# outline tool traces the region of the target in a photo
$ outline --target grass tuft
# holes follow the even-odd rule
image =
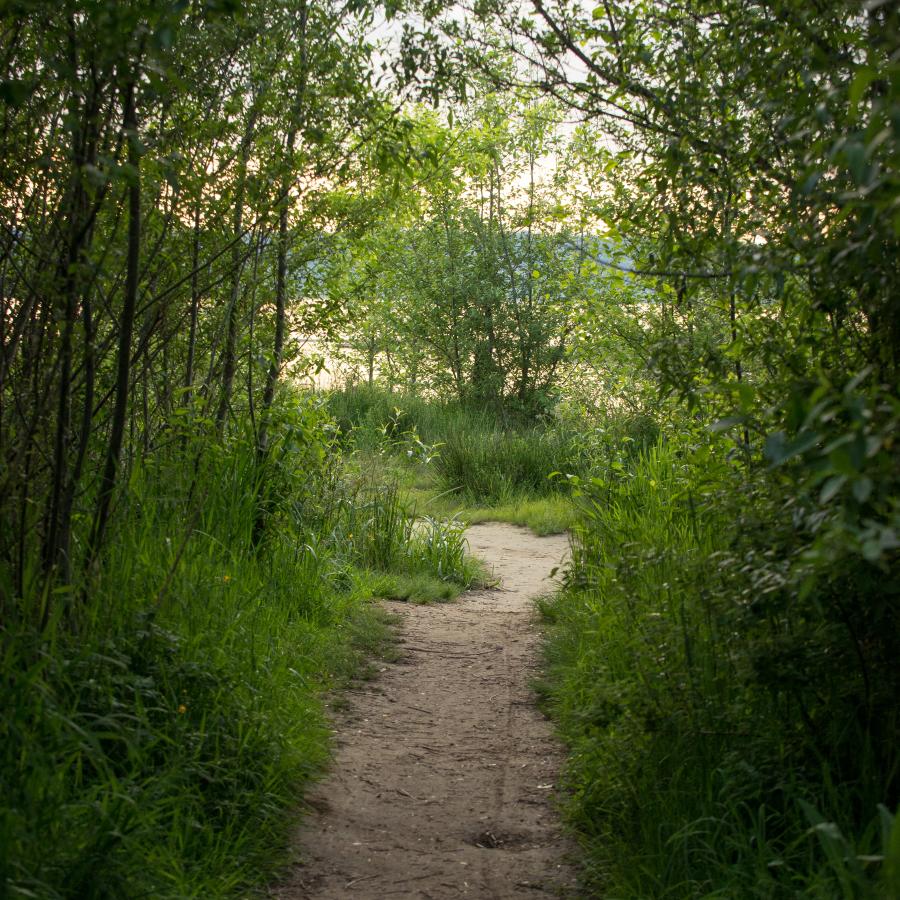
[[[577,520],[577,509],[569,498],[557,494],[539,498],[525,498],[494,506],[471,507],[461,509],[458,514],[461,519],[470,524],[491,521],[504,522],[527,527],[540,536],[565,533],[573,527]]]
[[[405,601],[417,604],[425,604],[451,601],[460,595],[463,589],[459,584],[448,582],[426,574],[388,574],[381,573],[373,575],[369,588],[375,596],[383,599]]]
[[[888,798],[891,769],[880,764],[866,732],[891,726],[888,696],[884,722],[858,716],[852,704],[855,660],[846,632],[827,626],[818,596],[805,609],[787,592],[786,567],[776,561],[795,538],[791,525],[759,533],[765,552],[755,551],[757,537],[742,516],[740,480],[732,465],[704,452],[700,468],[672,447],[660,442],[603,478],[582,485],[581,520],[574,530],[573,559],[563,591],[538,603],[549,630],[546,673],[538,689],[570,748],[568,768],[569,814],[587,847],[586,895],[628,898],[807,897],[881,898],[896,895],[900,839]]]

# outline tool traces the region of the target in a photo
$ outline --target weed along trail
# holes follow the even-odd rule
[[[548,576],[569,550],[564,536],[540,537],[515,526],[491,523],[473,526],[468,533],[470,548],[490,565],[503,582],[500,588],[469,592],[453,603],[425,606],[396,603],[387,604],[402,619],[400,655],[395,663],[385,663],[379,677],[353,694],[338,723],[338,747],[331,775],[307,797],[311,808],[297,834],[298,863],[272,893],[280,900],[307,898],[448,898],[573,897],[575,876],[567,860],[570,848],[554,806],[554,791],[562,755],[546,719],[535,706],[530,682],[538,662],[539,636],[530,599],[548,588]]]

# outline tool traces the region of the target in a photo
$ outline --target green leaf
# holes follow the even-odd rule
[[[741,425],[745,423],[745,418],[741,416],[729,416],[718,420],[710,425],[708,431],[715,433],[720,433]]]
[[[838,493],[846,482],[848,478],[844,475],[838,475],[830,478],[826,481],[820,493],[819,502],[824,505],[831,501]]]
[[[869,477],[863,477],[853,481],[852,492],[857,501],[864,504],[868,499],[872,492],[873,487],[873,483]]]
[[[772,433],[767,437],[763,454],[776,466],[780,465],[795,456],[803,454],[816,445],[820,438],[818,432],[808,431],[802,431],[792,440],[788,440],[787,435],[782,431],[777,431]]]
[[[862,142],[856,140],[852,140],[847,142],[844,148],[843,153],[846,164],[854,181],[858,185],[862,185],[867,179],[869,173],[868,158],[866,148]]]
[[[821,178],[823,173],[819,171],[813,171],[803,182],[799,190],[802,195],[808,195],[812,194]]]
[[[0,81],[0,101],[10,107],[15,108],[24,104],[31,96],[35,89],[35,82],[18,79],[4,79]]]
[[[170,25],[166,24],[158,28],[155,35],[155,42],[157,46],[164,50],[168,50],[172,47],[174,39],[173,29]]]
[[[741,382],[738,387],[738,393],[740,400],[741,409],[745,412],[750,412],[754,407],[756,397],[756,393],[753,387],[745,382]]]
[[[888,889],[886,895],[900,896],[900,820],[900,816],[892,816],[886,808],[879,804],[879,809],[882,819],[883,844],[885,852],[885,859],[883,875],[883,884]]]
[[[855,117],[858,113],[858,106],[866,90],[877,77],[877,72],[873,69],[869,67],[861,67],[855,74],[850,84],[848,91],[848,98],[851,115]]]

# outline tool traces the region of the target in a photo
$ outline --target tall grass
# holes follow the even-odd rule
[[[766,669],[793,652],[797,667],[819,634],[808,615],[765,606],[786,584],[787,563],[777,551],[754,556],[742,519],[740,482],[728,465],[705,451],[700,460],[661,442],[638,457],[633,467],[609,468],[607,476],[582,484],[582,524],[577,528],[567,588],[541,606],[549,622],[547,701],[571,749],[568,777],[571,814],[589,847],[587,895],[641,898],[752,897],[900,897],[900,832],[888,807],[892,775],[867,754],[864,732],[853,738],[853,717],[833,698],[834,729],[809,719],[825,714],[813,708],[834,689],[826,674],[812,683],[800,667],[793,682]],[[853,679],[852,668],[838,655],[832,657],[832,683]],[[841,758],[845,741],[858,741],[853,767]]]
[[[466,588],[480,579],[481,573],[478,563],[469,557],[464,524],[454,518],[446,519],[428,516],[419,517],[404,503],[396,482],[359,483],[347,491],[335,515],[332,536],[335,546],[341,548],[347,559],[362,568],[378,572],[428,576]]]
[[[564,481],[553,476],[585,472],[588,462],[586,437],[570,426],[552,422],[536,423],[498,417],[497,413],[455,403],[443,403],[414,396],[391,394],[377,388],[357,386],[329,393],[328,404],[348,445],[365,452],[379,451],[418,462],[427,457],[440,491],[453,492],[455,502],[466,504],[509,504],[529,498],[558,496],[565,488]]]
[[[444,520],[434,517],[424,516],[419,521],[410,549],[410,554],[419,567],[433,573],[439,578],[447,580],[458,579],[461,573],[466,577],[469,572],[478,572],[467,567],[467,543],[465,537],[465,525],[456,519]]]
[[[371,600],[371,579],[362,569],[420,573],[447,583],[464,581],[473,575],[458,525],[435,523],[415,531],[393,488],[365,492],[347,481],[329,422],[317,404],[289,398],[267,456],[261,459],[249,429],[221,443],[190,427],[131,471],[127,489],[117,503],[114,537],[91,580],[50,597],[33,590],[9,606],[16,614],[0,626],[0,895],[44,898],[207,897],[243,896],[270,876],[283,850],[301,788],[328,760],[329,732],[323,710],[323,693],[361,671],[366,658],[389,640],[388,627]]]
[[[485,410],[410,394],[391,393],[378,386],[350,385],[338,390],[329,391],[327,395],[328,408],[344,440],[352,439],[355,447],[370,450],[379,447],[386,441],[402,440],[404,433],[415,432],[425,443],[432,444],[444,441],[448,434],[473,430],[484,430],[494,427],[497,420],[495,415]]]
[[[552,430],[531,429],[517,431],[471,430],[449,433],[435,462],[438,476],[447,488],[459,488],[466,499],[475,502],[490,500],[501,503],[508,502],[519,496],[545,496],[559,492],[560,484],[552,480],[553,473],[576,473],[582,466],[577,445],[571,436]]]

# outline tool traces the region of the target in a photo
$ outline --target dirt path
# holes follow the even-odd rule
[[[351,697],[351,708],[338,722],[338,748],[332,774],[307,798],[312,808],[297,836],[301,864],[272,892],[279,900],[366,898],[501,898],[574,896],[574,873],[564,860],[570,848],[562,834],[553,804],[553,790],[560,763],[560,750],[552,737],[551,726],[535,706],[529,683],[536,665],[539,639],[529,599],[549,587],[546,577],[568,551],[565,537],[537,538],[525,529],[499,524],[474,525],[467,534],[472,551],[483,557],[502,579],[502,589],[466,593],[457,603],[426,607],[389,603],[403,619],[400,662],[386,665],[380,677]]]

